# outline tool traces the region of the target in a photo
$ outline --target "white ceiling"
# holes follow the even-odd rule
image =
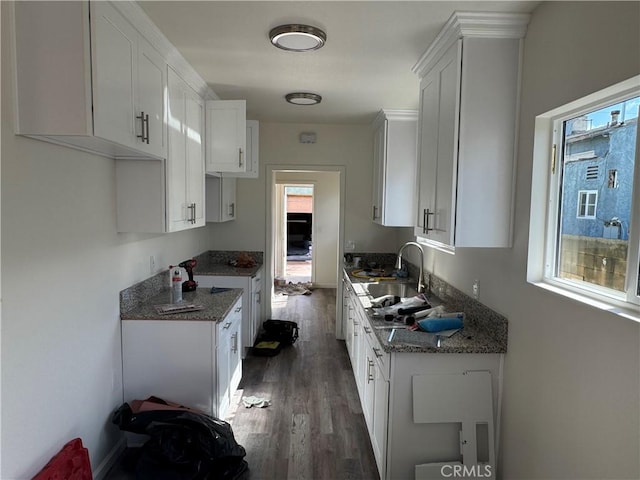
[[[531,12],[539,2],[526,1],[443,1],[439,2],[423,1],[255,1],[140,1],[141,7],[206,81],[221,99],[247,99],[247,118],[264,121],[306,123],[370,123],[380,109],[418,109],[419,81],[411,69],[454,11]],[[267,34],[274,27],[286,23],[304,23],[322,28],[327,33],[327,42],[322,49],[310,52],[289,52],[272,47]],[[283,96],[292,91],[309,91],[323,95],[322,103],[314,106],[299,106],[286,103]]]

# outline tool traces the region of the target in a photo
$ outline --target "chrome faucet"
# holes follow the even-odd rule
[[[404,244],[399,250],[395,267],[398,271],[402,269],[402,254],[406,247],[410,245],[417,247],[420,253],[419,277],[417,285],[417,289],[418,293],[424,293],[425,287],[423,277],[424,251],[422,245],[416,242],[410,241]]]

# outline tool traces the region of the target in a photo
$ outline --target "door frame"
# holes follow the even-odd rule
[[[276,232],[276,224],[278,220],[274,214],[277,190],[275,177],[277,172],[339,172],[339,190],[340,194],[339,209],[337,248],[338,254],[337,263],[336,286],[338,291],[342,282],[342,259],[344,255],[344,228],[346,181],[346,167],[338,165],[299,165],[271,164],[266,166],[266,229],[265,268],[264,272],[266,284],[269,285],[269,299],[266,306],[266,318],[271,318],[271,299],[274,293],[274,236]],[[344,338],[341,319],[342,313],[342,292],[336,291],[336,338]]]

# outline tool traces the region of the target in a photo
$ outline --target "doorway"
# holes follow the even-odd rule
[[[340,285],[341,275],[344,213],[345,171],[344,166],[316,166],[300,167],[267,165],[267,223],[269,230],[267,234],[267,247],[265,252],[266,280],[271,283],[272,291],[271,299],[275,298],[274,280],[291,279],[286,281],[302,281],[295,278],[292,269],[310,268],[310,272],[304,274],[311,281],[313,288],[336,288]],[[288,251],[294,255],[299,254],[298,259],[287,262],[287,245],[292,242]],[[298,198],[298,205],[294,207],[294,202],[286,199],[296,196],[312,198],[303,200]],[[336,315],[342,311],[341,301],[336,307]],[[268,315],[271,314],[271,302],[267,302]],[[337,300],[341,300],[341,295],[337,295]],[[288,212],[287,210],[306,210]]]
[[[285,242],[278,242],[278,245],[284,245],[285,263],[284,280],[291,283],[311,283],[313,279],[313,213],[314,185],[304,184],[285,184],[283,191],[285,198],[283,199],[284,213],[283,223],[285,228],[284,235]]]

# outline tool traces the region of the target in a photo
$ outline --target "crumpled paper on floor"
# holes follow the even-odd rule
[[[241,398],[245,407],[248,408],[255,406],[259,408],[263,408],[267,407],[271,405],[270,401],[264,398],[255,396],[245,396]]]

